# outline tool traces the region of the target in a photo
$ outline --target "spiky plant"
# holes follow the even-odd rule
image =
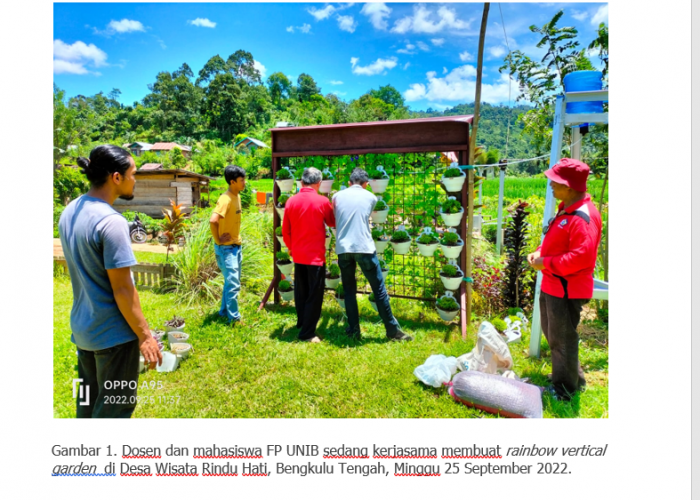
[[[525,308],[532,301],[532,289],[528,273],[527,255],[529,226],[526,219],[530,212],[526,210],[529,204],[520,201],[510,212],[510,217],[504,234],[504,246],[507,257],[502,293],[505,302],[505,306]]]
[[[185,220],[187,216],[182,210],[182,204],[176,204],[173,200],[169,200],[171,205],[171,210],[163,209],[164,219],[161,224],[161,227],[163,235],[167,240],[166,263],[168,260],[170,251],[172,244],[184,235],[185,227]]]

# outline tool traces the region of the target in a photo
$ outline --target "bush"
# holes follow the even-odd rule
[[[292,290],[292,286],[290,282],[286,280],[283,280],[279,282],[278,288],[280,292],[287,292]]]
[[[446,311],[455,311],[459,309],[459,305],[453,297],[443,297],[438,300],[436,304],[437,308]]]
[[[286,264],[291,262],[290,256],[287,252],[283,251],[281,251],[276,253],[277,261],[281,264]]]
[[[129,222],[133,222],[137,214],[138,216],[144,226],[147,233],[154,235],[160,230],[160,221],[156,220],[145,214],[140,212],[124,211],[121,215]]]
[[[383,200],[378,200],[376,204],[375,203],[374,211],[381,211],[389,209],[387,203]]]
[[[374,293],[370,293],[369,297],[368,298],[370,302],[372,302],[376,303],[376,301]]]
[[[448,264],[444,266],[443,267],[440,273],[446,277],[456,277],[460,275],[461,275],[461,273],[456,266]]]
[[[454,214],[459,213],[462,209],[461,203],[455,199],[449,199],[442,203],[442,212],[446,214]]]
[[[329,266],[328,270],[328,274],[331,279],[336,279],[340,277],[340,269],[338,265],[334,263]]]
[[[87,192],[91,186],[86,176],[78,168],[66,167],[61,167],[54,170],[53,189],[54,187],[54,202],[66,205],[72,200]]]
[[[283,193],[278,196],[278,207],[283,208],[291,196],[289,194]]]
[[[504,320],[500,319],[501,318],[496,318],[491,321],[491,323],[494,327],[497,330],[502,333],[503,332],[507,329],[507,325]]]
[[[445,246],[458,246],[459,242],[459,236],[457,233],[449,232],[445,232],[443,235],[442,239],[440,241],[441,244]]]
[[[276,179],[279,180],[283,180],[292,179],[293,177],[292,173],[287,169],[286,168],[282,168],[277,172]]]
[[[385,179],[389,176],[386,173],[377,169],[373,169],[368,172],[369,179],[376,180]]]
[[[58,238],[60,237],[58,229],[58,225],[61,215],[65,208],[63,205],[58,204],[54,204],[53,209],[53,238]]]
[[[248,208],[251,206],[253,199],[252,190],[251,190],[247,188],[245,189],[239,193],[240,195],[242,208]]]
[[[397,231],[396,231],[392,234],[391,241],[395,243],[401,243],[406,242],[411,240],[410,236],[408,232],[404,230],[399,230]]]
[[[490,224],[488,225],[482,225],[482,236],[488,241],[493,244],[495,244],[497,240],[497,224]]]
[[[488,264],[484,258],[476,255],[473,260],[473,270],[472,277],[474,281],[473,286],[473,290],[479,300],[475,300],[475,310],[479,309],[479,313],[485,316],[490,316],[503,309],[502,284],[503,278],[501,269],[493,265]]]
[[[282,235],[282,226],[278,226],[275,230],[275,233],[276,235],[281,237]]]
[[[419,236],[417,240],[417,243],[429,245],[429,244],[433,244],[438,242],[439,240],[437,236],[434,232],[429,232],[431,233],[424,233]]]
[[[443,176],[447,178],[460,177],[461,175],[461,170],[458,168],[454,167],[450,167],[444,172]]]

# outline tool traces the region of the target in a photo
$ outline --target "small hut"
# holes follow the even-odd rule
[[[189,213],[196,206],[203,206],[201,196],[203,192],[209,193],[209,183],[213,178],[200,174],[180,169],[145,169],[141,168],[136,173],[136,181],[133,199],[128,201],[121,199],[117,199],[114,204],[114,208],[119,212],[130,211],[140,212],[154,218],[163,218],[162,209],[170,209],[170,200],[182,205],[183,212]]]

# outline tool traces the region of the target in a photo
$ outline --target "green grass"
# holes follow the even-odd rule
[[[166,253],[158,253],[142,251],[135,251],[134,253],[136,260],[140,263],[149,263],[162,264],[166,263]]]
[[[473,349],[475,332],[463,343],[457,325],[445,325],[429,305],[392,298],[395,314],[404,329],[416,337],[413,342],[401,344],[387,342],[378,317],[363,296],[359,299],[364,339],[358,343],[345,339],[343,314],[328,293],[318,330],[325,341],[318,345],[296,342],[294,307],[273,305],[257,313],[259,298],[243,290],[241,303],[245,326],[231,327],[217,316],[218,304],[188,307],[174,305],[173,296],[146,291],[139,292],[144,312],[151,326],[158,327],[175,314],[185,317],[195,353],[173,373],[149,372],[141,375],[139,383],[162,380],[163,390],[140,390],[142,396],[180,396],[177,404],[139,404],[134,417],[289,417],[380,418],[391,417],[414,418],[489,418],[493,416],[454,402],[444,389],[435,389],[422,385],[411,372],[431,354],[460,355]],[[594,332],[582,336],[581,359],[589,380],[589,389],[569,403],[556,402],[544,396],[545,417],[608,417],[607,362],[607,332],[584,324],[584,330]],[[73,296],[68,278],[54,278],[54,413],[56,417],[71,418],[75,413],[71,382],[76,375],[76,350],[70,339],[69,316]],[[550,359],[546,341],[542,341],[542,359],[527,358],[529,336],[526,332],[521,343],[510,345],[517,373],[540,385],[546,384],[546,375],[550,370]]]

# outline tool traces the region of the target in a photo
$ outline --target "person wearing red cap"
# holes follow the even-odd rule
[[[577,328],[583,306],[593,297],[593,277],[601,235],[602,224],[600,215],[587,192],[587,180],[590,170],[587,164],[574,159],[564,158],[552,168],[545,171],[555,198],[561,201],[556,216],[549,221],[542,245],[533,253],[528,256],[528,262],[534,269],[543,272],[539,306],[542,330],[550,346],[552,359],[552,386],[548,389],[557,399],[568,400],[578,390],[584,390],[586,382],[579,361]]]

